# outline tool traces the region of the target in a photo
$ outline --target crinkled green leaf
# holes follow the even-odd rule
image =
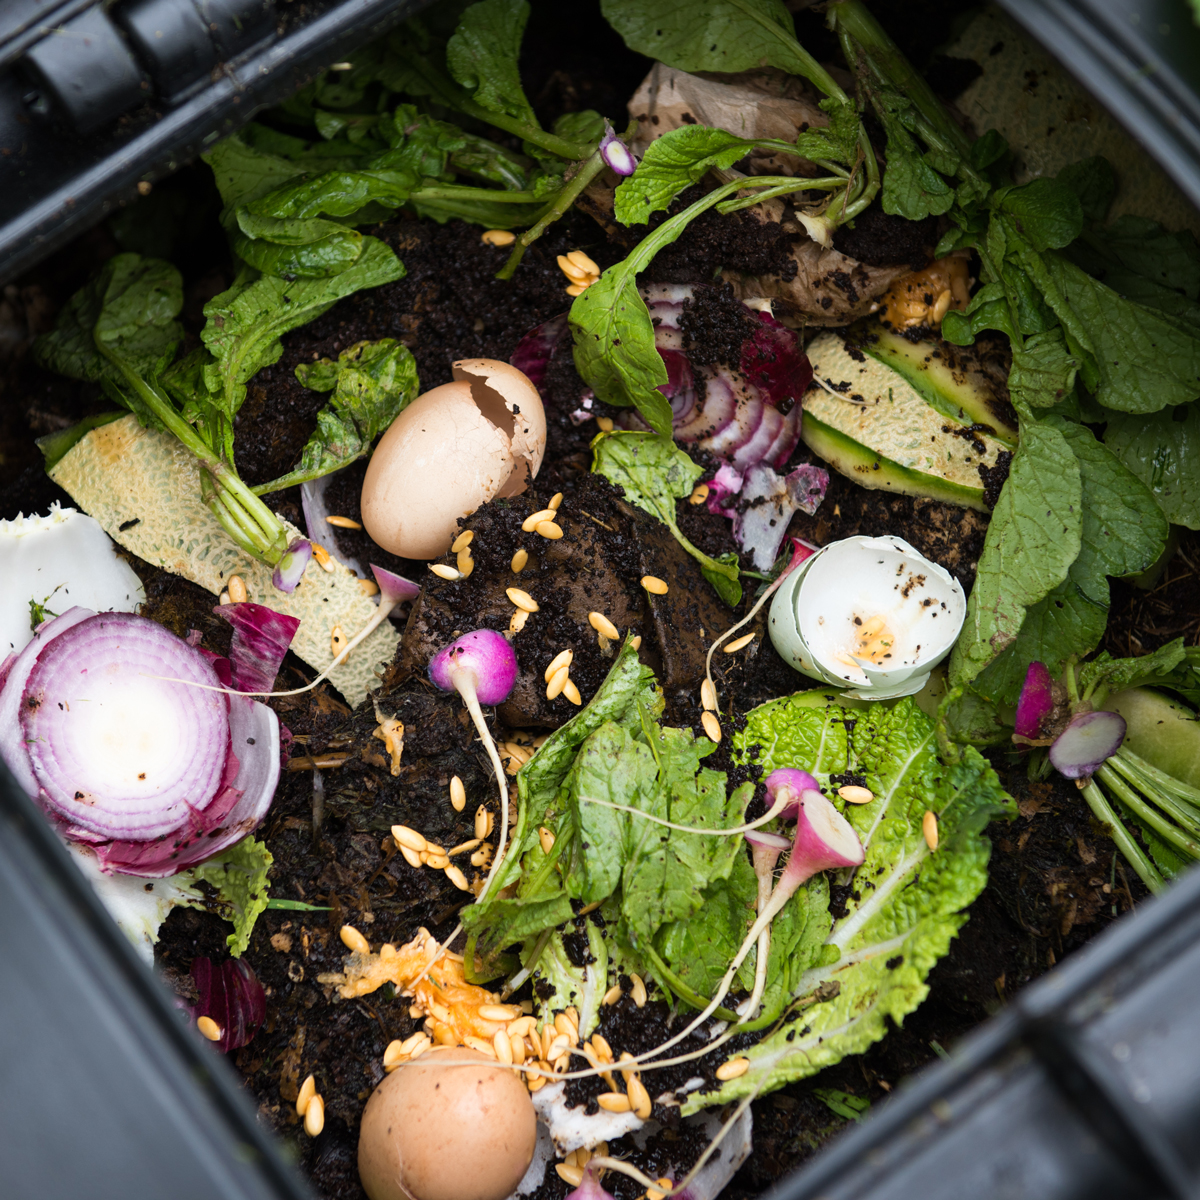
[[[1121,461],[1153,494],[1155,500],[1169,521],[1193,529],[1200,529],[1200,472],[1196,467],[1200,460],[1200,410],[1195,403],[1145,415],[1110,414],[1104,437],[1105,443]]]
[[[274,859],[264,844],[251,837],[247,837],[185,873],[197,881],[206,882],[219,891],[212,907],[234,926],[234,932],[228,936],[227,943],[233,956],[238,957],[247,950],[255,921],[268,905],[268,873]]]
[[[1060,402],[1073,391],[1079,364],[1068,350],[1061,329],[1056,328],[1026,339],[1023,345],[1014,345],[1012,349],[1013,359],[1008,380],[1009,391],[1015,400],[1023,402],[1033,408],[1048,408]]]
[[[203,156],[213,172],[215,181],[223,203],[227,209],[234,209],[277,189],[304,171],[305,167],[294,159],[248,144],[244,131],[222,140]]]
[[[746,155],[757,144],[721,129],[698,125],[683,125],[662,135],[651,142],[633,175],[624,180],[615,191],[614,212],[618,220],[627,225],[644,224],[655,211],[665,210],[676,195],[698,181],[712,168],[727,169]]]
[[[1102,221],[1107,213],[1116,191],[1116,179],[1110,162],[1102,156],[1094,156],[1063,167],[1056,177],[1057,181],[1071,189],[1077,197],[1085,220],[1092,222]]]
[[[237,284],[204,305],[207,322],[201,337],[214,360],[203,369],[206,387],[230,422],[244,401],[247,381],[260,369],[277,361],[282,351],[281,336],[287,332],[316,318],[340,299],[363,288],[372,287],[401,278],[405,269],[386,243],[366,237],[360,257],[353,267],[327,279],[287,281],[267,274],[250,282]]]
[[[584,916],[568,923],[565,929],[554,930],[541,948],[533,975],[535,1004],[542,1015],[549,1016],[573,1005],[578,1013],[580,1038],[586,1040],[598,1024],[601,1002],[608,988],[609,942],[596,922]],[[586,938],[586,961],[580,967],[575,964],[564,942],[564,936],[578,939],[581,935]],[[554,990],[542,1000],[542,983],[549,984]],[[529,944],[522,954],[523,961],[533,952],[534,946]]]
[[[1014,457],[1008,479],[992,513],[964,626],[951,658],[950,679],[954,686],[970,681],[1017,638],[1027,610],[1063,582],[1080,549],[1082,522],[1082,485],[1078,460],[1061,432],[1045,424],[1031,423],[1022,428],[1020,445]]]
[[[341,228],[329,236],[307,243],[285,242],[281,243],[270,240],[256,240],[239,233],[232,237],[232,247],[238,257],[263,274],[287,278],[323,279],[336,275],[352,267],[361,255],[364,238],[356,230]]]
[[[1016,221],[1021,231],[1037,251],[1066,247],[1078,237],[1083,227],[1083,210],[1078,194],[1066,183],[1043,176],[1021,186],[1005,189],[997,195],[998,207]]]
[[[1105,651],[1080,666],[1078,672],[1078,685],[1081,691],[1090,690],[1102,685],[1113,693],[1136,687],[1154,685],[1169,677],[1183,664],[1188,664],[1188,652],[1183,645],[1183,638],[1178,638],[1148,654],[1134,657],[1115,659]]]
[[[986,761],[971,747],[956,764],[946,766],[935,757],[933,723],[906,698],[891,707],[880,704],[849,714],[855,721],[850,737],[850,762],[877,797],[870,805],[851,807],[845,814],[865,844],[866,860],[856,871],[845,915],[836,918],[826,941],[832,963],[806,970],[797,990],[800,1003],[795,1015],[759,1044],[737,1052],[751,1059],[750,1071],[712,1091],[693,1093],[684,1107],[684,1114],[806,1077],[866,1048],[912,1011],[928,994],[927,976],[967,917],[965,910],[984,887],[990,847],[982,831],[995,816],[1014,815],[1014,806]],[[787,701],[752,711],[740,739],[745,743],[780,744],[773,727]],[[936,813],[939,831],[938,851],[931,853],[921,831],[925,811]],[[761,760],[766,768],[807,765],[784,760],[777,751]],[[818,709],[789,713],[790,722],[822,719]]]
[[[537,129],[538,123],[521,84],[518,63],[521,41],[530,10],[526,0],[479,0],[463,11],[456,30],[447,43],[446,63],[454,79],[471,93],[476,103],[491,111],[507,114]]]
[[[956,199],[954,187],[925,160],[919,147],[902,120],[902,115],[908,108],[907,101],[895,94],[885,92],[875,107],[887,135],[887,161],[882,183],[881,200],[884,211],[911,220],[922,220],[931,215],[940,215],[949,211]]]

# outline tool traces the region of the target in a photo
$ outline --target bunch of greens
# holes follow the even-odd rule
[[[466,962],[483,963],[482,979],[516,971],[513,983],[533,975],[554,984],[552,1008],[576,1003],[584,1036],[598,1019],[600,998],[617,972],[639,972],[675,1002],[700,1010],[714,994],[753,921],[758,882],[741,836],[720,837],[668,828],[636,814],[648,814],[695,829],[728,829],[740,824],[753,786],[730,787],[726,776],[701,764],[713,747],[685,730],[660,727],[662,700],[651,674],[627,642],[593,701],[549,739],[518,775],[519,815],[511,848],[487,897],[462,914],[469,936]],[[762,1013],[742,1029],[771,1031],[750,1051],[750,1074],[687,1100],[685,1113],[805,1076],[884,1036],[889,1016],[898,1022],[925,997],[927,972],[945,952],[969,905],[984,885],[989,847],[981,832],[988,821],[1013,807],[986,762],[972,749],[949,768],[938,762],[933,724],[909,700],[849,710],[818,693],[804,693],[756,708],[735,740],[735,757],[764,769],[801,766],[822,778],[852,771],[876,794],[872,804],[846,810],[867,852],[842,916],[832,918],[827,877],[817,874],[794,894],[773,924]],[[941,838],[934,854],[921,832],[927,810],[937,814]],[[755,971],[752,956],[738,974],[738,990],[750,991]],[[569,954],[563,940],[585,934],[590,955]],[[539,828],[555,835],[547,853]],[[717,1015],[736,1022],[736,1013],[721,1008]]]
[[[241,480],[233,466],[235,418],[246,396],[248,381],[258,370],[279,360],[282,334],[318,316],[347,293],[396,278],[402,269],[390,250],[373,238],[353,267],[328,279],[287,282],[276,277],[249,272],[205,306],[204,346],[175,362],[183,331],[177,320],[184,299],[179,272],[168,263],[131,254],[116,255],[65,307],[52,331],[36,340],[33,353],[40,364],[70,377],[100,382],[108,397],[135,414],[143,425],[171,433],[200,460],[205,501],[235,543],[268,565],[276,565],[288,551],[286,529],[260,496],[275,489],[332,471],[367,452],[372,441],[416,395],[419,383],[409,350],[391,341],[347,350],[338,366],[318,364],[305,368],[318,391],[335,387],[295,472],[252,489]],[[51,447],[58,458],[70,447],[61,437]]]

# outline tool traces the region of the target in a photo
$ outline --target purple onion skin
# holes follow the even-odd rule
[[[1015,732],[1017,736],[1031,740],[1041,737],[1042,722],[1054,711],[1053,681],[1048,669],[1043,663],[1035,661],[1030,664],[1018,701],[1015,720]]]
[[[188,1010],[194,1020],[204,1016],[211,1018],[221,1030],[221,1037],[214,1044],[223,1053],[243,1047],[251,1041],[266,1016],[265,991],[249,964],[243,959],[227,960],[215,966],[210,959],[202,957],[192,961],[191,973],[199,994],[198,1002]]]
[[[512,692],[518,673],[517,659],[512,647],[503,635],[493,630],[482,629],[466,633],[438,652],[430,662],[428,672],[431,680],[440,690],[457,691],[453,676],[455,669],[470,671],[474,677],[477,696],[480,704],[491,706],[503,703]]]
[[[302,578],[312,556],[312,545],[307,539],[297,538],[290,544],[287,551],[274,570],[272,582],[277,589],[288,594],[292,593]]]
[[[1126,722],[1119,714],[1103,711],[1078,714],[1051,745],[1049,751],[1050,763],[1065,777],[1071,779],[1087,779],[1121,746],[1126,734]]]
[[[411,581],[370,563],[370,568],[381,593],[382,601],[391,607],[405,600],[414,600],[420,593],[420,587]]]
[[[232,672],[232,686],[239,691],[266,693],[272,691],[283,659],[300,624],[299,618],[278,613],[265,606],[249,602],[214,606],[213,612],[233,626],[233,634],[229,655]]]

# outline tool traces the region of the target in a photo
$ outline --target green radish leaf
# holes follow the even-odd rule
[[[456,30],[447,43],[446,54],[447,65],[454,79],[471,94],[476,103],[490,111],[507,114],[537,129],[538,122],[521,85],[518,63],[521,41],[531,8],[524,0],[479,0],[462,13]]]
[[[1200,530],[1200,477],[1195,468],[1200,459],[1200,410],[1195,403],[1143,416],[1110,414],[1104,437],[1105,443],[1121,461],[1153,494],[1155,500],[1169,522]]]

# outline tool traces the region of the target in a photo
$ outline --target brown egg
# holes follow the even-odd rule
[[[388,1075],[369,1098],[361,1122],[358,1155],[359,1176],[370,1200],[505,1200],[515,1189],[532,1160],[536,1138],[536,1118],[530,1095],[519,1075],[477,1051],[460,1047],[434,1048]]]
[[[538,391],[524,374],[505,362],[474,358],[453,364],[454,381],[422,394],[399,415],[382,437],[367,467],[361,498],[362,518],[367,532],[383,548],[402,557],[429,559],[445,553],[456,534],[456,522],[492,499],[520,494],[538,472],[546,446],[546,422]]]

